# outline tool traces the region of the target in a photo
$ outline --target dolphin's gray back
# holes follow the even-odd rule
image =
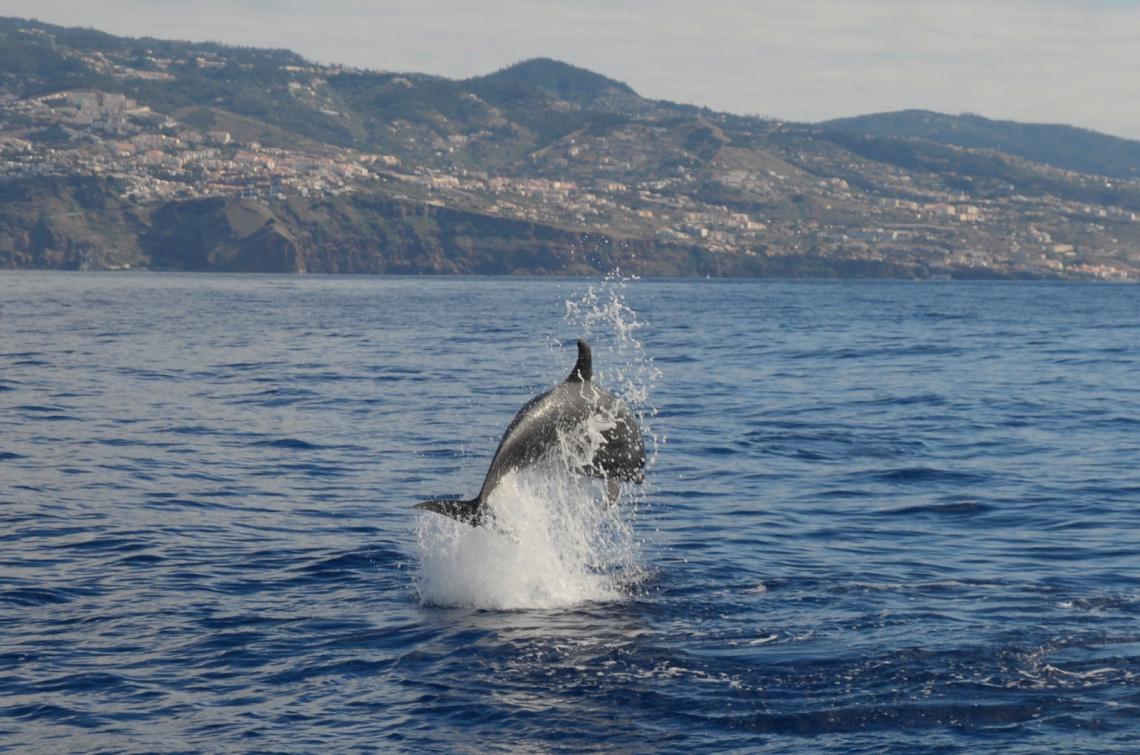
[[[615,395],[589,381],[567,381],[534,398],[519,411],[506,431],[494,456],[480,493],[483,501],[507,474],[547,459],[565,457],[574,471],[598,478],[615,477],[623,481],[642,482],[645,459],[644,444],[634,415]],[[600,417],[602,425],[613,425],[601,431],[603,441],[598,448],[588,448],[587,425],[593,415]]]
[[[495,453],[480,492],[480,497],[485,499],[507,474],[538,462],[550,454],[554,446],[559,443],[559,426],[568,420],[569,402],[562,384],[532,399],[515,416],[505,432]]]

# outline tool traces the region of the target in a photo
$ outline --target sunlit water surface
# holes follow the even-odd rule
[[[761,282],[258,277],[3,273],[0,287],[0,749],[34,752],[1041,752],[1135,752],[1140,717],[1140,287],[1042,283]],[[474,529],[410,507],[419,499],[476,493],[502,430],[527,399],[566,377],[580,335],[594,342],[596,380],[624,396],[641,416],[651,452],[648,479],[607,510],[595,484],[540,471],[510,478],[497,497],[507,530]]]

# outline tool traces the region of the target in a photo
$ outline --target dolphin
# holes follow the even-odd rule
[[[448,499],[430,500],[416,504],[415,508],[436,512],[476,527],[494,519],[486,504],[491,493],[507,475],[538,463],[555,459],[567,459],[573,472],[605,480],[607,504],[612,504],[620,492],[621,482],[643,483],[646,459],[644,441],[635,416],[626,405],[611,392],[593,383],[591,347],[586,340],[577,340],[578,358],[566,381],[532,399],[519,410],[502,437],[478,495],[470,500]]]

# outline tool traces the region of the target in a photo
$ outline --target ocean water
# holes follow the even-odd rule
[[[15,752],[637,752],[1136,752],[1140,722],[1140,287],[1069,283],[831,282],[354,278],[34,273],[0,274],[0,750]],[[476,493],[500,435],[523,402],[566,376],[580,335],[594,343],[596,380],[624,396],[640,415],[651,454],[646,483],[605,509],[596,485],[545,470],[514,476],[495,499],[510,528],[477,530],[411,507],[419,499]]]

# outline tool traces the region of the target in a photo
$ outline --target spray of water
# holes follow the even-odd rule
[[[597,448],[606,419],[600,416],[597,427],[588,427],[583,438],[562,438],[563,448],[551,461],[508,476],[495,490],[489,502],[494,514],[494,526],[472,527],[432,513],[420,516],[418,528],[419,564],[416,585],[423,602],[434,605],[465,606],[502,610],[567,607],[593,601],[619,600],[644,578],[634,526],[644,489],[627,484],[618,505],[606,506],[604,483],[570,473],[569,468],[587,462]],[[623,291],[628,281],[614,275],[588,289],[579,299],[566,302],[566,324],[571,333],[588,338],[594,346],[595,381],[618,394],[639,417],[646,441],[650,467],[660,441],[646,424],[652,414],[648,398],[658,373],[633,335],[642,325],[625,302]]]

